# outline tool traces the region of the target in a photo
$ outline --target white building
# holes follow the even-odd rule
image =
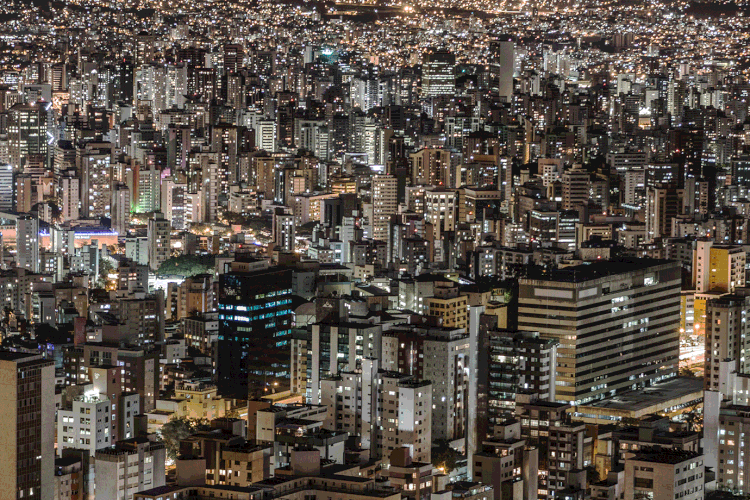
[[[362,369],[357,372],[345,372],[321,382],[321,402],[328,407],[328,414],[323,427],[332,431],[345,431],[358,438],[361,448],[369,450],[371,459],[379,458],[387,462],[393,450],[408,446],[415,461],[430,462],[432,441],[432,384],[401,373],[378,370],[378,360],[367,358],[362,361]]]
[[[58,410],[57,434],[58,440],[57,450],[61,457],[63,450],[70,448],[88,450],[93,457],[97,450],[112,446],[113,422],[111,416],[110,400],[105,395],[101,395],[94,390],[90,390],[73,400],[72,410]]]
[[[96,452],[96,500],[132,500],[137,492],[166,485],[165,465],[166,450],[163,444],[159,442],[151,442],[144,438],[136,438],[118,442],[115,447],[100,450]]]
[[[17,245],[16,262],[18,267],[25,268],[34,273],[38,273],[40,266],[39,241],[39,222],[37,218],[32,216],[19,216],[16,221],[16,229]]]

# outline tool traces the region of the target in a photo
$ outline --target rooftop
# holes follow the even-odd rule
[[[568,282],[577,283],[644,270],[650,267],[672,263],[672,261],[660,259],[623,257],[605,261],[599,261],[550,270],[539,267],[535,267],[529,270],[528,278],[520,281],[531,281],[529,280],[556,282]]]
[[[664,448],[655,448],[651,451],[641,452],[631,459],[633,460],[651,462],[655,463],[676,464],[680,463],[699,457],[699,453],[690,451]]]
[[[586,414],[586,408],[604,409],[637,412],[665,405],[671,401],[693,395],[697,399],[703,396],[703,378],[676,377],[666,381],[641,389],[628,391],[600,401],[579,406],[578,411]]]

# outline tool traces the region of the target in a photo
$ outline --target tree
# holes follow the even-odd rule
[[[640,422],[641,421],[637,418],[629,417],[624,417],[618,422],[618,426],[625,428],[626,427],[635,427],[639,426]]]
[[[696,373],[689,368],[687,367],[681,367],[679,370],[679,376],[684,377],[694,378],[696,377]]]
[[[160,267],[157,274],[162,276],[167,275],[175,275],[182,276],[186,278],[201,274],[213,273],[215,260],[214,256],[204,256],[182,255],[184,256],[172,257],[166,260]]]
[[[115,270],[113,259],[107,258],[101,258],[99,265],[99,275],[97,278],[97,288],[106,288],[107,277],[110,272]]]
[[[431,453],[433,466],[441,470],[446,474],[450,473],[457,466],[457,462],[462,456],[459,452],[449,446],[449,444],[445,439],[436,441]]]
[[[593,483],[600,482],[601,478],[595,466],[592,465],[585,468],[586,472],[587,484],[590,485]]]
[[[179,454],[180,441],[188,437],[198,431],[210,429],[205,421],[196,419],[192,419],[185,417],[173,418],[163,425],[161,429],[161,437],[165,445],[167,452],[167,458],[173,460],[177,458]]]
[[[701,431],[703,427],[703,418],[702,413],[698,407],[698,405],[692,405],[689,410],[683,413],[684,420],[688,427],[688,431]]]

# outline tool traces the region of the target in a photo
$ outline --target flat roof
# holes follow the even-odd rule
[[[702,398],[704,383],[702,378],[684,377],[676,377],[643,389],[631,390],[606,399],[577,407],[577,412],[586,413],[586,408],[601,410],[614,410],[626,412],[637,412],[655,408],[659,409],[671,401],[695,395],[695,399]]]
[[[650,267],[672,263],[677,264],[673,261],[660,259],[623,257],[604,261],[600,261],[557,269],[549,270],[537,267],[530,270],[528,277],[524,281],[530,281],[569,282],[576,283],[588,281],[615,275],[626,274],[646,269]]]
[[[700,453],[684,450],[671,449],[663,448],[658,450],[643,452],[636,455],[632,460],[639,461],[644,461],[656,463],[677,464],[700,456]]]
[[[0,361],[16,361],[21,360],[25,358],[37,358],[41,359],[42,357],[40,353],[31,353],[12,351],[0,350]]]

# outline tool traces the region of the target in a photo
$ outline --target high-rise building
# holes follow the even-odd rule
[[[447,282],[443,282],[435,285],[433,292],[434,296],[425,299],[425,305],[427,309],[427,314],[438,319],[442,326],[449,328],[459,328],[466,329],[468,326],[468,300],[467,296],[460,293],[459,287],[454,284],[447,284]]]
[[[517,420],[511,420],[497,427],[493,438],[482,442],[480,450],[474,454],[470,466],[472,470],[474,480],[493,487],[496,499],[515,498],[531,499],[538,497],[538,484],[539,478],[538,469],[539,449],[526,445],[527,441],[521,436],[521,423]]]
[[[31,207],[36,203],[36,195],[34,187],[34,180],[32,176],[28,174],[18,174],[16,177],[15,187],[16,185],[16,211],[20,213],[28,213],[31,211]]]
[[[672,236],[671,222],[680,212],[682,202],[680,194],[676,188],[669,186],[659,186],[657,187],[648,187],[646,191],[646,240],[651,241],[657,238]]]
[[[692,267],[693,274],[692,278],[695,290],[692,303],[693,321],[693,332],[701,334],[710,330],[710,325],[707,321],[707,302],[715,296],[727,293],[733,293],[737,287],[745,287],[745,271],[746,255],[742,246],[717,245],[710,239],[706,238],[695,241],[695,248],[693,252]]]
[[[50,110],[52,103],[40,101],[27,104],[16,104],[9,110],[10,119],[8,129],[10,156],[10,163],[16,169],[22,169],[26,163],[26,159],[31,155],[40,155],[46,159],[48,155],[50,138],[48,134]]]
[[[52,500],[54,492],[54,466],[55,370],[53,361],[43,359],[41,355],[34,355],[23,353],[0,352],[0,396],[4,402],[0,411],[2,450],[0,457],[0,478],[8,498],[32,500]]]
[[[197,314],[202,314],[214,310],[213,280],[211,275],[207,274],[202,274],[187,278],[178,288],[177,294],[176,319],[180,319]]]
[[[292,271],[287,268],[262,268],[251,271],[234,271],[220,275],[219,290],[219,339],[216,351],[217,380],[220,392],[238,398],[257,397],[286,391],[290,389],[291,333],[291,307]]]
[[[562,191],[562,208],[565,210],[576,210],[582,205],[586,204],[589,198],[590,176],[588,172],[579,168],[574,168],[566,171],[561,175]]]
[[[480,354],[478,368],[477,379],[481,378],[480,386],[485,387],[487,417],[489,425],[496,425],[507,419],[513,419],[516,413],[516,401],[518,393],[534,393],[542,401],[555,401],[555,380],[557,360],[557,339],[543,338],[536,332],[501,330],[490,330],[487,335],[488,347],[486,354]]]
[[[164,218],[162,213],[156,212],[153,217],[148,222],[148,262],[151,270],[155,271],[158,270],[162,263],[168,259],[170,254],[170,222]]]
[[[227,44],[223,46],[224,71],[228,74],[238,73],[239,69],[245,66],[243,62],[245,54],[244,48],[238,44]]]
[[[307,379],[306,384],[307,396],[314,405],[320,401],[320,381],[328,375],[334,375],[345,371],[350,372],[355,371],[365,357],[380,358],[381,346],[382,326],[348,315],[357,305],[356,301],[333,297],[316,299],[316,308],[320,311],[337,311],[341,315],[328,314],[309,327],[309,335],[305,336],[307,341],[305,366]]]
[[[703,455],[697,452],[690,451],[661,449],[645,449],[630,457],[625,459],[624,468],[625,476],[624,481],[623,496],[624,500],[634,500],[644,498],[656,500],[671,500],[675,498],[690,500],[703,500],[707,494],[704,488],[706,482]],[[736,459],[727,459],[733,463]],[[742,468],[737,467],[738,474]],[[729,483],[733,485],[738,483]]]
[[[746,254],[741,246],[716,245],[711,239],[706,238],[697,241],[694,253],[693,268],[693,278],[696,292],[700,293],[707,292],[717,292],[730,293],[734,291],[736,287],[743,287],[745,283],[745,272]]]
[[[79,176],[81,180],[81,215],[88,217],[110,217],[111,192],[113,176],[112,169],[112,157],[114,145],[108,142],[95,142],[91,141],[77,149],[77,163],[79,163]]]
[[[111,211],[112,215],[112,228],[119,236],[126,236],[129,228],[131,204],[130,190],[125,184],[119,184],[113,188],[112,193]]]
[[[295,217],[288,208],[276,208],[273,218],[273,228],[274,243],[282,250],[288,252],[294,252],[296,244]]]
[[[92,457],[97,450],[111,446],[116,422],[111,419],[111,402],[107,396],[91,389],[82,395],[75,398],[70,409],[58,409],[57,422],[58,455],[62,456],[64,450],[69,448],[87,450]]]
[[[537,271],[520,280],[518,329],[540,332],[541,337],[559,340],[555,399],[573,404],[580,404],[608,397],[623,391],[645,386],[676,375],[678,366],[681,272],[679,263],[650,259],[621,259],[568,267],[549,272]]]
[[[455,93],[455,55],[446,51],[436,51],[424,53],[422,68],[422,94],[428,97],[442,95],[450,95]]]
[[[421,379],[432,381],[432,439],[452,440],[464,438],[466,431],[466,409],[469,379],[468,366],[469,340],[464,328],[450,328],[407,326],[397,326],[383,334],[382,343],[383,347],[382,365],[385,370],[403,373]]]
[[[745,353],[750,351],[750,325],[746,321],[747,316],[750,312],[750,296],[734,294],[728,294],[708,301],[706,307],[705,324],[710,326],[705,330],[705,370],[704,381],[706,390],[717,391],[724,395],[726,399],[736,398],[735,389],[740,389],[743,394],[742,386],[736,387],[735,375],[744,376],[750,375],[750,360]]]
[[[513,80],[515,60],[515,42],[508,40],[499,40],[490,42],[490,52],[492,59],[490,67],[490,87],[498,92],[499,97],[506,102],[511,102],[513,91]]]
[[[389,175],[375,175],[372,180],[373,219],[373,239],[383,241],[388,241],[388,236],[391,217],[396,214],[398,205],[397,198],[397,178]]]
[[[14,203],[13,190],[14,179],[13,178],[13,165],[0,163],[0,211],[9,212],[13,210]]]
[[[75,174],[75,169],[64,171],[60,179],[60,186],[62,206],[61,207],[61,220],[66,221],[77,220],[80,216],[81,199],[80,194],[80,180]]]
[[[540,450],[538,464],[538,499],[543,500],[550,500],[561,497],[560,491],[569,491],[572,498],[581,498],[586,489],[587,483],[584,465],[584,441],[586,425],[580,422],[574,422],[568,412],[569,406],[565,404],[537,400],[533,399],[533,395],[525,395],[523,400],[519,399],[518,419],[521,423],[521,433],[527,444]]]
[[[344,372],[321,381],[321,402],[328,407],[328,414],[323,426],[330,431],[345,431],[355,438],[361,448],[370,452],[370,457],[388,462],[393,451],[402,447],[408,447],[416,460],[422,462],[431,462],[432,386],[430,382],[397,372],[378,370],[378,360],[364,358],[361,370],[354,372]]]
[[[16,237],[17,241],[16,256],[16,263],[18,267],[25,268],[34,273],[38,273],[40,268],[39,233],[39,222],[36,217],[28,215],[22,215],[17,217],[16,224]]]
[[[114,447],[98,450],[95,455],[96,459],[96,497],[126,500],[132,500],[136,492],[164,486],[166,482],[165,464],[166,458],[166,450],[164,444],[160,442],[152,442],[145,438],[135,438],[117,442]]]

